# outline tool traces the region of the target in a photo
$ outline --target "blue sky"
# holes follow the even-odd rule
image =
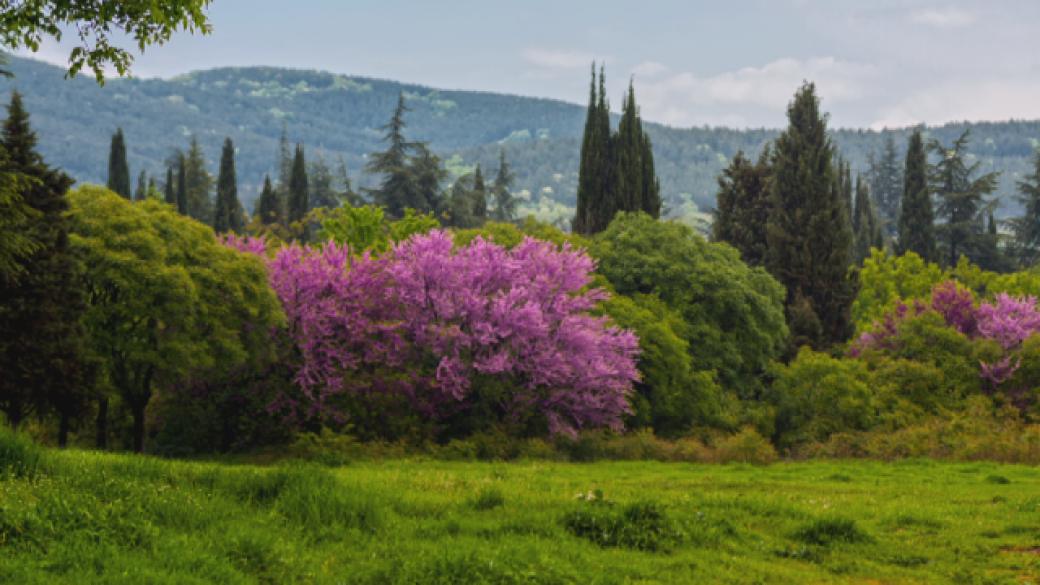
[[[134,74],[144,77],[168,77],[193,70],[224,66],[268,65],[320,70],[418,83],[438,88],[488,91],[587,102],[589,62],[606,61],[609,92],[615,105],[632,75],[644,118],[671,125],[783,126],[787,102],[803,78],[816,82],[834,127],[876,127],[967,120],[1039,119],[1040,111],[1040,3],[1033,0],[992,0],[985,2],[910,0],[646,0],[642,2],[605,0],[526,0],[519,2],[444,0],[437,2],[406,0],[358,3],[335,0],[214,0],[209,10],[214,32],[209,36],[180,34],[165,46],[149,48],[134,64]],[[72,44],[47,43],[36,57],[62,65]]]

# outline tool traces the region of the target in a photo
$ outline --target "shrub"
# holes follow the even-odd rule
[[[17,478],[31,478],[36,475],[41,463],[42,450],[27,437],[15,434],[5,427],[0,427],[0,479]]]
[[[632,503],[617,511],[615,502],[605,498],[602,492],[598,490],[591,494],[578,496],[579,507],[563,516],[562,522],[566,530],[573,535],[588,539],[602,547],[620,547],[651,551],[669,551],[683,538],[682,533],[668,517],[666,507],[658,502],[647,500]]]
[[[837,517],[827,517],[816,519],[798,529],[794,535],[795,539],[807,544],[819,546],[829,546],[835,543],[855,544],[873,542],[873,538],[859,527],[855,520]]]
[[[757,465],[769,465],[776,459],[776,453],[774,447],[752,427],[748,426],[742,429],[740,433],[722,440],[717,444],[717,458],[719,462],[725,463],[736,462]]]
[[[504,505],[505,500],[501,490],[493,486],[482,486],[476,493],[472,501],[473,508],[480,511],[490,510]]]

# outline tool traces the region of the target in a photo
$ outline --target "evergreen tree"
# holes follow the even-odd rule
[[[775,175],[772,184],[772,210],[767,225],[766,269],[787,289],[788,318],[796,316],[791,310],[797,299],[804,298],[808,308],[820,321],[820,338],[809,342],[816,349],[845,341],[852,335],[851,306],[858,292],[858,273],[849,270],[849,253],[851,246],[851,231],[847,225],[845,205],[835,187],[832,145],[826,131],[826,116],[821,114],[814,84],[806,83],[798,91],[788,108],[789,128],[776,140],[774,161]],[[805,320],[801,307],[797,316]]]
[[[641,126],[636,109],[633,86],[630,81],[629,91],[623,99],[623,110],[617,133],[611,139],[613,162],[613,192],[607,222],[611,221],[617,211],[631,212],[641,210],[643,205],[643,171],[641,157],[644,147],[644,137],[641,132]]]
[[[287,205],[287,221],[291,225],[300,221],[304,232],[300,239],[307,242],[309,234],[308,226],[302,225],[310,209],[309,200],[309,189],[304,150],[302,144],[297,144],[294,159],[292,171],[290,176]]]
[[[1022,180],[1017,182],[1018,195],[1014,198],[1022,205],[1023,211],[1022,217],[1012,219],[1008,222],[1012,233],[1014,246],[1021,264],[1032,267],[1040,256],[1040,149],[1035,149],[1033,160],[1033,173],[1025,176]]]
[[[120,126],[112,136],[111,141],[107,187],[114,192],[129,200],[132,194],[131,190],[130,175],[125,142],[122,129]]]
[[[235,165],[235,151],[231,137],[226,137],[223,147],[217,182],[217,191],[213,227],[217,233],[225,233],[229,232],[242,233],[244,229],[242,213],[238,193]]]
[[[896,236],[898,219],[900,215],[903,195],[903,178],[898,159],[898,153],[892,133],[887,133],[884,147],[879,158],[875,158],[873,152],[868,158],[869,169],[868,174],[870,191],[872,195],[875,209],[886,232],[891,236]]]
[[[855,242],[852,262],[858,266],[862,266],[864,259],[871,257],[871,247],[883,248],[883,245],[878,246],[878,239],[881,233],[878,217],[870,196],[867,182],[863,180],[862,176],[857,175],[855,186],[856,193],[853,220],[853,231],[855,235]]]
[[[341,195],[334,185],[336,178],[331,167],[319,151],[312,161],[308,163],[309,204],[311,209],[322,207],[332,209],[341,206]]]
[[[1000,273],[1004,273],[1010,269],[1005,255],[1001,249],[1000,242],[1001,238],[998,230],[997,223],[992,212],[988,213],[988,219],[986,231],[980,238],[979,249],[980,247],[980,255],[978,259],[978,265],[983,270]]]
[[[339,155],[339,159],[336,167],[335,176],[338,183],[337,187],[338,191],[337,197],[340,202],[347,204],[353,207],[358,207],[365,204],[364,200],[352,187],[345,161],[342,155]]]
[[[157,197],[159,192],[156,186],[155,180],[154,176],[150,176],[148,180],[147,193],[147,197]]]
[[[479,227],[474,219],[472,212],[473,208],[472,192],[474,183],[474,174],[470,173],[457,178],[449,187],[444,195],[440,198],[436,216],[443,226],[448,227],[465,229]]]
[[[572,222],[572,228],[576,233],[587,236],[603,231],[613,218],[611,211],[615,207],[611,204],[613,185],[612,181],[613,157],[611,150],[611,140],[609,106],[606,99],[604,74],[601,66],[598,93],[596,83],[595,64],[593,64],[589,104],[582,142],[577,198],[576,215]]]
[[[419,200],[417,183],[411,164],[412,155],[421,145],[407,141],[402,133],[405,128],[404,113],[411,110],[406,107],[403,93],[401,93],[393,116],[389,122],[380,129],[386,132],[384,141],[389,143],[387,151],[371,153],[364,171],[368,174],[384,176],[379,189],[363,189],[372,199],[376,205],[383,206],[389,219],[398,219],[404,216],[405,207],[420,210],[430,208],[429,202]]]
[[[475,223],[481,226],[487,221],[487,196],[485,184],[480,164],[478,162],[474,174],[474,184],[470,193],[470,197],[472,201],[471,215]]]
[[[147,170],[143,168],[138,177],[137,185],[134,194],[134,201],[142,201],[146,199],[148,191],[147,180],[146,181],[147,174]]]
[[[516,217],[518,201],[512,194],[511,189],[515,182],[516,177],[507,160],[504,148],[500,148],[499,167],[497,171],[492,190],[495,206],[492,216],[493,221],[505,223],[514,221]]]
[[[846,212],[847,220],[851,222],[854,216],[853,193],[851,178],[851,170],[848,164],[844,159],[843,155],[839,153],[836,159],[834,167],[835,171],[836,189],[840,196],[844,205]]]
[[[981,161],[969,166],[965,162],[970,141],[970,128],[952,143],[951,148],[946,148],[937,140],[929,141],[928,149],[939,156],[939,163],[929,166],[929,179],[937,199],[936,216],[945,221],[937,226],[938,238],[943,248],[943,261],[948,266],[955,266],[962,254],[975,264],[983,261],[987,253],[984,232],[984,221],[998,201],[985,198],[996,189],[998,173],[991,173],[973,178],[981,165]]]
[[[663,203],[660,194],[660,182],[656,172],[653,155],[653,146],[649,133],[642,131],[640,122],[640,130],[643,134],[643,142],[641,155],[642,169],[642,191],[643,197],[642,210],[655,219],[659,219]]]
[[[927,177],[928,168],[926,155],[920,130],[916,129],[909,139],[903,176],[903,194],[898,224],[898,251],[900,255],[913,252],[927,262],[934,262],[938,261],[934,235],[934,209]]]
[[[86,336],[80,319],[86,308],[86,300],[79,285],[81,263],[69,246],[70,219],[65,194],[74,181],[66,174],[49,166],[36,149],[37,139],[19,93],[13,91],[7,118],[3,123],[0,149],[7,153],[7,170],[35,179],[21,193],[25,203],[36,212],[14,228],[40,244],[26,259],[24,271],[16,281],[0,278],[0,410],[6,413],[8,422],[15,431],[31,412],[43,413],[52,409],[60,416],[59,445],[65,446],[71,420],[82,414],[93,397],[94,367],[86,351]]]
[[[417,212],[426,213],[435,211],[440,204],[442,183],[450,177],[450,173],[445,169],[441,158],[431,150],[423,143],[417,143],[417,155],[413,157],[410,167],[415,183],[416,194],[415,203],[420,206],[414,208]]]
[[[182,153],[177,158],[177,201],[178,212],[182,215],[189,216],[189,201],[187,187],[187,162]]]
[[[752,163],[741,150],[735,155],[730,164],[718,178],[719,189],[713,225],[712,240],[718,242],[726,242],[738,250],[744,263],[753,267],[763,266],[767,250],[766,229],[772,203],[769,187],[769,182],[774,172],[770,161],[771,149],[767,144],[757,163]]]
[[[254,208],[254,215],[260,219],[261,224],[266,225],[281,224],[281,207],[277,193],[272,185],[269,174],[265,174],[264,182],[261,194]]]
[[[177,192],[174,181],[173,169],[174,165],[168,163],[167,168],[166,182],[164,186],[164,199],[166,203],[175,207],[178,208]]]
[[[214,204],[212,194],[214,183],[213,177],[208,170],[204,151],[196,135],[192,135],[188,150],[182,157],[185,175],[185,193],[187,200],[187,215],[205,224],[212,225],[212,219],[214,211]]]

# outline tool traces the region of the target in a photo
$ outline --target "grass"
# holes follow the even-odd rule
[[[927,461],[781,463],[769,467],[697,465],[653,462],[565,463],[540,462],[488,463],[405,460],[354,463],[338,468],[293,464],[270,467],[172,461],[91,452],[39,450],[0,433],[0,463],[11,471],[0,475],[0,582],[5,583],[692,583],[1040,583],[1040,470],[1025,466]]]

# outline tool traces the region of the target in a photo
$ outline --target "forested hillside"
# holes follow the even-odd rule
[[[370,183],[359,174],[367,155],[380,147],[380,127],[388,120],[400,91],[408,97],[407,138],[427,142],[457,170],[480,163],[486,168],[495,168],[502,143],[517,175],[516,191],[528,199],[526,211],[538,210],[540,220],[569,219],[575,204],[581,134],[586,106],[550,100],[467,91],[437,90],[420,86],[320,72],[272,68],[226,68],[198,72],[168,80],[116,79],[101,87],[84,76],[64,81],[62,68],[26,59],[13,59],[14,80],[0,80],[3,92],[16,88],[26,95],[26,105],[33,115],[43,154],[82,182],[105,183],[109,140],[116,127],[124,127],[132,176],[147,168],[160,182],[172,148],[186,148],[190,135],[197,134],[215,174],[220,143],[229,135],[234,141],[243,200],[249,210],[265,172],[275,172],[277,144],[284,126],[291,142],[302,142],[332,161],[342,155],[355,180]],[[677,213],[714,206],[717,176],[739,149],[755,154],[778,134],[778,130],[713,128],[680,129],[646,123],[652,140],[665,208]],[[1040,138],[1040,122],[974,123],[972,152],[985,162],[983,170],[1003,172],[997,195],[1012,194],[1015,181],[1028,171],[1027,159]],[[855,170],[866,170],[868,155],[883,145],[886,132],[840,129],[833,132],[838,147]],[[960,135],[969,124],[957,123],[928,129],[924,137],[948,142]],[[909,129],[892,130],[901,149],[905,147]]]

